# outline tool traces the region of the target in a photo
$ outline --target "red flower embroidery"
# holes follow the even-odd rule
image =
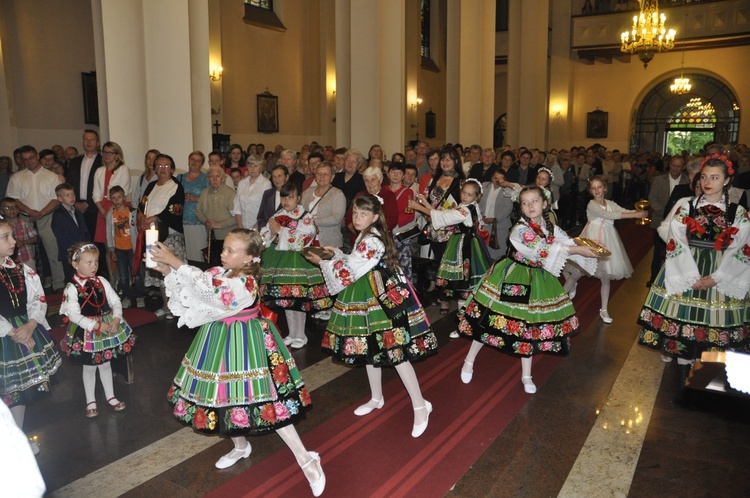
[[[274,408],[273,404],[267,404],[263,406],[260,414],[260,418],[265,421],[269,423],[276,423],[276,412]]]
[[[194,427],[197,429],[205,429],[206,425],[207,417],[205,410],[202,408],[198,408],[195,412],[193,422]]]
[[[273,371],[273,376],[275,381],[279,384],[284,384],[288,382],[289,378],[289,370],[287,364],[279,364]]]
[[[707,337],[707,332],[705,328],[701,327],[697,327],[694,334],[697,341],[705,341]]]
[[[383,335],[383,341],[384,347],[389,348],[393,347],[395,344],[395,340],[392,332],[385,332]]]
[[[308,389],[305,387],[303,387],[300,392],[300,398],[302,402],[305,406],[307,406],[311,404],[311,398]]]
[[[652,324],[655,329],[659,329],[661,326],[663,322],[663,317],[660,315],[654,315],[652,319]]]
[[[666,247],[667,252],[674,252],[676,248],[676,244],[674,240],[675,239],[670,239]]]
[[[518,347],[518,353],[521,354],[526,355],[531,354],[532,350],[531,344],[527,343],[520,343]]]
[[[388,290],[387,295],[388,299],[392,301],[394,304],[398,305],[402,303],[403,302],[403,298],[396,288],[392,288]]]
[[[743,255],[747,257],[750,257],[750,245],[749,247],[746,243],[743,248]]]

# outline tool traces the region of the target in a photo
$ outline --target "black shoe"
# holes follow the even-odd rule
[[[646,287],[649,288],[651,287],[653,283],[652,281],[649,281],[646,283]]]

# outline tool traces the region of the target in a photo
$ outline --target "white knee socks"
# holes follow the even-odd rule
[[[105,363],[97,366],[89,365],[83,365],[83,381],[86,400],[87,404],[95,401],[95,394],[96,372],[99,369],[99,374],[104,390],[106,399],[114,398],[113,379],[111,364],[109,361]]]

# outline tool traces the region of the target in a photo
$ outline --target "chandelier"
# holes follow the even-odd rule
[[[667,51],[674,47],[675,29],[665,29],[666,16],[658,12],[658,0],[639,0],[640,6],[640,14],[633,17],[633,26],[630,32],[623,32],[621,36],[621,52],[633,54],[637,53],[645,68],[657,52]]]
[[[692,86],[689,79],[683,76],[684,64],[684,51],[682,55],[681,70],[680,77],[674,79],[674,83],[670,86],[670,90],[673,94],[678,95],[682,95],[686,94],[690,92]]]

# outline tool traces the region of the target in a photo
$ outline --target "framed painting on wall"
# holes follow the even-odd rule
[[[257,95],[257,127],[259,133],[279,133],[278,108],[278,97],[273,95],[269,92],[265,92]]]
[[[608,134],[608,112],[597,110],[587,113],[587,138],[607,138]]]
[[[84,116],[84,123],[87,124],[99,125],[98,100],[98,94],[96,76],[96,72],[89,72],[87,73],[81,73],[83,94]]]

